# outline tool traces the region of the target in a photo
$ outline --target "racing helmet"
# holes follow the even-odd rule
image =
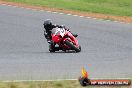
[[[43,26],[44,24],[44,28],[50,28],[52,25],[52,21],[50,19],[46,19],[48,20],[45,20]]]

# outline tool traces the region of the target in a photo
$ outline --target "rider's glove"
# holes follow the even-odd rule
[[[47,40],[48,43],[51,44],[51,40]]]
[[[64,25],[62,25],[58,27],[62,28],[66,28],[65,27]]]
[[[60,28],[64,28],[66,30],[70,32],[70,29],[67,28],[63,25],[61,25]]]

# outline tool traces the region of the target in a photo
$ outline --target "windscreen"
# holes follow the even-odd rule
[[[59,35],[61,35],[63,37],[65,33],[65,29],[64,28],[60,28],[56,27],[58,28],[53,28],[52,30],[52,34]]]

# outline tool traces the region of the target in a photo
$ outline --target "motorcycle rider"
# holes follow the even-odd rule
[[[47,41],[49,44],[49,50],[53,52],[59,50],[60,48],[59,47],[55,47],[55,43],[52,41],[51,30],[54,28],[58,27],[59,28],[63,28],[68,31],[71,31],[69,29],[62,25],[60,25],[52,24],[52,20],[48,19],[46,21],[45,19],[43,26],[44,24],[44,30],[45,28],[44,33],[44,35],[47,40]],[[72,33],[74,37],[77,37],[79,35],[75,34]]]

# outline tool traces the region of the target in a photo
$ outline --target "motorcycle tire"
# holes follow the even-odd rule
[[[79,48],[74,45],[74,44],[67,40],[65,42],[67,45],[71,47],[71,49],[75,50],[76,52],[80,52],[81,50],[81,46],[79,46]]]

